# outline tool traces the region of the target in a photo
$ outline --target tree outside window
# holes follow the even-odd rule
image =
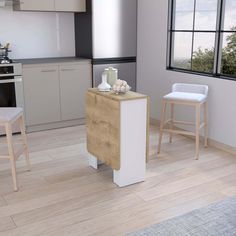
[[[236,0],[171,0],[169,37],[170,45],[168,65],[169,69],[176,69],[188,72],[193,72],[202,73],[210,75],[230,77],[236,79]]]

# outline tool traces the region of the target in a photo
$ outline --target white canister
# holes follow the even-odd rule
[[[107,74],[107,82],[112,86],[115,84],[118,78],[118,69],[111,67],[109,67],[105,69],[104,72],[105,73]]]

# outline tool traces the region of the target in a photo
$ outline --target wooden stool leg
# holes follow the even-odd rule
[[[158,150],[158,154],[159,154],[161,150],[161,146],[163,133],[163,129],[165,120],[165,116],[167,103],[164,99],[162,102],[162,110],[161,117],[160,130],[159,139]]]
[[[25,131],[25,126],[23,117],[22,115],[19,119],[20,128],[21,132],[22,140],[23,141],[24,149],[25,158],[28,170],[29,172],[31,169],[31,167],[29,157],[29,153],[28,146],[27,137]]]
[[[199,158],[199,146],[200,132],[199,134],[200,130],[200,104],[197,104],[196,107],[196,128],[195,126],[196,132],[196,160],[200,159]]]
[[[16,170],[16,163],[14,151],[13,145],[12,132],[11,124],[9,123],[8,123],[5,125],[6,133],[8,148],[8,150],[10,158],[12,174],[14,187],[14,191],[18,191],[17,177]]]
[[[205,122],[204,131],[204,146],[207,147],[208,147],[208,105],[207,100],[204,105],[204,124]]]
[[[171,103],[171,118],[170,129],[173,130],[173,126],[174,114],[174,105],[175,104]],[[174,133],[170,132],[169,142],[172,143],[173,134]]]

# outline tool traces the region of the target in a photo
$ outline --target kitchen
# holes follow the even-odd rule
[[[13,63],[9,68],[15,70],[15,75],[19,76],[22,74],[24,91],[20,88],[17,88],[17,99],[16,103],[21,106],[24,99],[25,114],[27,131],[33,131],[66,126],[84,124],[85,113],[84,104],[84,98],[86,90],[93,85],[96,86],[101,82],[101,74],[105,68],[112,66],[119,70],[119,77],[126,80],[135,91],[136,83],[136,21],[137,16],[136,11],[137,8],[136,1],[129,1],[128,3],[117,1],[109,6],[106,1],[93,4],[94,11],[93,22],[91,22],[92,18],[91,9],[91,3],[83,1],[79,1],[77,5],[71,0],[71,10],[69,3],[61,14],[60,12],[64,6],[60,6],[60,1],[55,1],[56,12],[41,12],[44,11],[52,11],[51,6],[52,1],[48,1],[49,6],[42,2],[42,7],[28,1],[21,4],[14,3],[13,7],[14,11],[9,7],[1,8],[1,16],[8,24],[2,28],[1,39],[1,44],[11,43],[11,52],[9,52],[9,56],[14,62],[22,64],[22,72],[19,71],[13,66],[20,67],[20,64]],[[121,33],[115,28],[107,34],[106,28],[112,28],[114,25],[121,28]],[[128,21],[129,25],[121,22],[121,18]],[[113,18],[109,17],[113,10]],[[84,18],[88,19],[81,25]],[[5,3],[11,5],[8,0]],[[77,74],[81,74],[79,79]],[[85,4],[87,10],[85,13]],[[108,18],[113,20],[107,21]],[[107,41],[103,41],[104,37]]]
[[[226,104],[230,102],[226,97],[224,101],[216,85],[222,83],[221,87],[226,86],[226,82],[206,77],[171,71],[166,69],[168,1],[140,0],[0,0],[0,19],[3,23],[0,28],[1,57],[0,72],[0,107],[23,108],[31,168],[29,172],[22,154],[16,164],[19,189],[14,189],[12,182],[11,164],[0,156],[0,235],[122,235],[144,229],[151,225],[183,215],[235,195],[235,155],[234,140],[233,124],[229,115],[225,117],[227,125],[222,125],[222,110],[233,112]],[[198,78],[202,84],[209,84],[209,148],[200,147],[200,157],[198,161],[194,160],[195,141],[181,135],[173,135],[173,144],[169,137],[163,136],[162,152],[157,153],[161,115],[161,104],[163,96],[169,92],[172,84],[180,82],[198,84]],[[108,78],[104,74],[110,66],[114,76],[117,72],[120,86],[127,86],[127,93],[113,91],[109,92],[100,92],[97,87]],[[13,140],[17,146],[23,142],[19,133],[23,131],[17,125],[13,127]],[[194,118],[192,111],[179,110],[176,114],[177,118]],[[0,129],[0,151],[6,151],[6,139]],[[220,103],[220,97],[224,103],[224,110]],[[235,88],[233,82],[228,90]],[[224,137],[220,134],[226,132]]]

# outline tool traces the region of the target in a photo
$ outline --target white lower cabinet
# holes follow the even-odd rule
[[[60,121],[60,96],[58,74],[58,66],[41,66],[43,67],[27,68],[23,68],[24,93],[25,103],[26,120],[26,124],[29,126]]]
[[[75,64],[64,63],[66,64],[50,65],[37,65],[23,66],[24,97],[25,102],[26,124],[28,126],[32,126],[53,123],[63,121],[75,120],[78,119],[85,118],[85,94],[88,88],[92,86],[91,64],[87,63]]]
[[[65,66],[60,66],[60,86],[61,108],[61,116],[62,120],[69,120],[81,118],[85,118],[85,94],[88,88],[91,87],[91,65],[67,65]]]
[[[85,0],[55,0],[55,9],[56,11],[73,12],[85,12],[86,10],[86,4]]]
[[[13,10],[20,11],[42,11],[61,12],[86,12],[86,0],[13,0]]]
[[[55,11],[55,0],[14,0],[13,3],[13,8],[14,10],[25,11]]]

